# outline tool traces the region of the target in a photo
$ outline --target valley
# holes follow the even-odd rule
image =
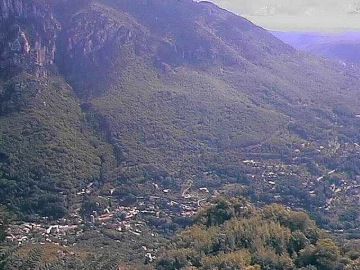
[[[50,0],[0,0],[0,269],[234,269],[311,269],[324,270],[357,269],[360,256],[358,247],[360,236],[360,136],[359,99],[360,71],[358,66],[315,56],[295,49],[262,28],[209,2],[162,0]]]
[[[95,239],[108,239],[116,243],[113,249],[124,249],[124,239],[135,241],[139,249],[135,255],[124,251],[121,257],[125,260],[130,257],[139,262],[156,263],[164,245],[173,233],[193,222],[199,212],[213,205],[212,200],[220,196],[229,197],[247,196],[259,207],[263,207],[267,204],[278,203],[300,211],[307,211],[313,214],[317,221],[329,233],[340,239],[351,239],[360,237],[359,222],[356,217],[360,196],[360,176],[347,177],[348,168],[343,168],[344,162],[328,167],[320,163],[323,155],[336,159],[344,160],[360,155],[360,148],[359,144],[349,145],[342,145],[335,142],[326,145],[300,145],[298,150],[295,145],[291,157],[283,158],[260,153],[253,149],[253,154],[247,153],[250,159],[244,160],[232,171],[223,172],[207,171],[200,175],[193,175],[192,180],[186,181],[179,179],[174,180],[185,184],[180,189],[175,185],[163,185],[148,181],[142,184],[148,194],[144,196],[134,197],[130,205],[126,202],[122,203],[113,195],[116,189],[112,188],[105,194],[95,196],[97,200],[90,200],[93,191],[97,194],[92,182],[85,188],[77,192],[77,196],[85,198],[85,203],[66,218],[55,220],[45,217],[35,222],[15,223],[9,227],[6,241],[19,246],[55,244],[65,248],[84,249],[93,238],[86,240],[88,234],[95,234]],[[166,237],[155,245],[151,239],[158,239],[159,234]],[[106,249],[107,245],[97,243],[98,248]],[[96,201],[105,201],[105,204],[96,206]],[[325,217],[333,217],[325,223]]]

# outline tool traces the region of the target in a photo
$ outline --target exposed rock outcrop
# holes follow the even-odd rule
[[[0,36],[0,70],[3,77],[9,78],[23,71],[33,74],[39,77],[46,77],[49,70],[53,64],[56,47],[56,36],[60,26],[54,18],[51,12],[45,3],[41,1],[15,0],[0,0],[0,31],[7,34]]]
[[[40,1],[20,0],[0,0],[0,6],[1,16],[0,18],[2,21],[13,17],[18,18],[23,18],[46,17],[49,13],[44,2]]]
[[[58,48],[56,56],[56,64],[60,71],[72,85],[74,89],[81,97],[86,97],[101,92],[108,79],[103,76],[109,76],[118,71],[114,67],[120,59],[125,59],[127,54],[133,54],[140,55],[149,50],[150,42],[146,42],[148,39],[146,30],[142,27],[131,17],[123,14],[108,14],[101,5],[96,4],[92,4],[76,13],[69,21],[63,22],[63,28],[59,35],[58,43]],[[102,74],[100,78],[97,75]],[[61,18],[62,14],[58,16]]]

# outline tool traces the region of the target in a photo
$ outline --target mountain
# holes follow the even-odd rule
[[[104,265],[96,252],[102,249],[107,260],[120,259],[137,263],[145,258],[152,265],[154,253],[161,252],[160,246],[168,244],[166,237],[191,224],[199,209],[212,205],[211,198],[244,196],[260,207],[275,202],[297,209],[307,210],[319,225],[341,239],[354,239],[360,236],[358,204],[360,191],[359,136],[360,118],[358,88],[360,81],[358,68],[297,51],[260,27],[211,3],[188,0],[50,0],[0,0],[0,204],[17,216],[17,220],[32,222],[10,225],[8,239],[20,245],[38,243],[42,252],[54,254],[52,247],[40,245],[46,242],[74,248],[62,253],[67,254],[77,250],[84,263]],[[29,261],[40,256],[41,251],[30,248],[14,256],[15,264],[21,254]],[[0,253],[0,266],[5,261]]]
[[[91,130],[84,122],[84,116],[72,89],[56,71],[54,62],[56,47],[56,38],[61,26],[53,17],[49,6],[41,1],[2,1],[1,6],[1,97],[1,192],[2,202],[11,205],[20,213],[33,214],[36,208],[41,215],[47,215],[51,214],[57,217],[65,215],[66,194],[61,191],[72,189],[74,184],[78,185],[84,180],[98,177],[101,166],[100,158],[102,145]]]
[[[198,3],[191,0],[127,0],[69,1],[1,0],[0,37],[1,64],[0,124],[0,202],[14,211],[22,218],[37,220],[41,217],[57,218],[80,212],[89,219],[92,212],[108,210],[115,205],[132,205],[142,198],[156,194],[173,199],[186,197],[186,191],[207,187],[212,194],[238,192],[261,204],[276,201],[311,211],[318,222],[330,229],[348,229],[352,235],[359,235],[359,217],[357,213],[359,177],[358,147],[359,137],[359,106],[358,87],[360,80],[358,68],[303,54],[247,20],[207,2]]]
[[[281,40],[297,49],[309,52],[315,54],[330,58],[335,60],[339,60],[351,64],[359,64],[360,62],[359,48],[360,40],[360,34],[357,32],[324,33],[295,32],[289,32],[273,31],[272,33]]]
[[[82,201],[81,190],[91,183],[100,193],[108,185],[119,187],[115,194],[120,201],[130,195],[136,196],[143,195],[142,184],[153,181],[166,185],[170,180],[172,189],[180,193],[188,179],[200,185],[206,180],[202,175],[208,171],[225,172],[220,182],[227,182],[231,174],[227,169],[230,165],[237,171],[245,171],[241,162],[251,156],[262,159],[267,156],[285,163],[291,163],[296,149],[308,144],[315,148],[333,143],[342,145],[358,142],[358,105],[357,88],[359,77],[356,69],[302,54],[277,39],[269,33],[246,20],[206,2],[153,0],[149,1],[77,1],[73,6],[67,1],[3,1],[2,6],[2,39],[1,142],[2,201],[21,214],[60,217]],[[357,174],[357,167],[345,170],[342,159],[335,152],[329,161],[329,153],[325,153],[316,160],[318,168],[338,169],[352,182]],[[310,178],[319,176],[306,167]],[[298,202],[302,207],[306,200],[300,198]],[[306,158],[314,154],[303,151]]]

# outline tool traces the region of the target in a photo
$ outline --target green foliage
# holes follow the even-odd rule
[[[31,250],[28,255],[19,268],[19,270],[37,270],[41,262],[42,252],[40,249],[34,248],[36,249]]]
[[[209,227],[223,224],[226,221],[234,217],[235,213],[234,209],[230,203],[224,200],[220,200],[216,205],[216,206],[206,211],[206,220],[205,224]]]
[[[211,185],[217,188],[234,178],[243,179],[247,185],[240,191],[266,203],[273,201],[273,195],[283,195],[283,202],[317,212],[323,226],[337,222],[319,215],[318,207],[325,206],[328,193],[323,192],[327,185],[320,183],[316,188],[317,197],[311,197],[308,190],[304,190],[301,182],[304,177],[293,174],[291,178],[285,179],[273,194],[265,190],[257,190],[246,177],[234,176],[229,167],[242,171],[239,165],[249,153],[259,159],[276,158],[289,163],[293,163],[293,147],[297,147],[303,143],[326,145],[331,140],[353,143],[358,141],[358,131],[359,123],[355,117],[359,108],[356,85],[359,81],[358,74],[333,63],[299,54],[249,22],[210,5],[188,1],[155,1],[151,3],[129,1],[96,0],[91,4],[79,4],[73,9],[67,0],[58,4],[55,15],[64,27],[59,37],[59,45],[56,63],[62,74],[71,85],[81,101],[86,120],[99,135],[112,146],[116,164],[102,164],[101,174],[95,173],[94,179],[100,178],[116,185],[120,182],[137,183],[136,173],[144,168],[146,176],[151,166],[151,174],[159,175],[164,172],[179,180],[171,186],[178,190],[183,182],[195,175],[199,184]],[[327,154],[317,153],[314,145],[306,149],[307,178],[319,176],[322,170],[316,164],[326,166],[338,159],[336,155],[328,159]],[[352,174],[349,180],[358,175],[358,156],[346,162],[339,158],[337,166]],[[357,228],[354,213],[342,213],[339,226]],[[198,177],[201,173],[213,169],[222,173],[219,179],[204,180]],[[136,188],[125,186],[133,196]]]
[[[235,217],[240,218],[244,217],[246,218],[252,215],[254,208],[250,205],[248,203],[244,198],[232,198],[228,199],[222,198],[215,198],[213,201],[214,206],[204,210],[197,214],[196,219],[197,224],[206,224],[207,227],[222,225],[226,221],[231,219]]]
[[[93,214],[94,210],[96,213],[105,208],[101,208],[100,205],[101,205],[98,199],[95,198],[90,196],[85,196],[82,203],[80,211],[80,214],[83,216],[87,216],[87,217]]]
[[[298,264],[301,266],[313,265],[317,267],[317,269],[343,269],[340,267],[343,267],[340,262],[340,251],[334,242],[330,239],[319,239],[315,246],[314,245],[310,245],[301,250],[299,256],[298,260]]]
[[[19,214],[20,219],[37,219],[39,215],[56,219],[70,212],[73,206],[82,203],[81,212],[85,216],[104,208],[98,193],[108,194],[107,184],[116,187],[113,200],[124,205],[136,204],[136,197],[152,193],[142,184],[156,182],[173,190],[172,196],[177,196],[186,181],[192,179],[197,187],[205,184],[220,190],[223,184],[241,183],[245,186],[231,192],[243,192],[260,202],[271,203],[274,193],[284,195],[283,202],[317,211],[318,220],[321,224],[358,229],[357,200],[338,207],[339,225],[319,213],[332,193],[329,186],[341,178],[324,177],[323,181],[311,181],[331,167],[341,170],[346,180],[355,180],[360,171],[358,155],[341,157],[316,148],[322,144],[328,145],[330,141],[352,144],[359,141],[358,96],[359,74],[355,71],[333,63],[300,54],[249,22],[207,3],[192,1],[124,1],[101,0],[72,2],[52,0],[50,7],[62,27],[57,40],[51,40],[57,47],[54,67],[44,78],[22,73],[0,84],[0,202]],[[257,209],[243,200],[221,200],[199,214],[194,225],[180,234],[172,251],[158,263],[158,269],[178,269],[186,267],[232,269],[274,269],[303,268],[334,269],[342,267],[339,251],[334,243],[323,238],[320,231],[305,213],[291,211],[279,204]],[[277,179],[279,184],[270,190],[263,186],[266,181],[249,178],[242,162],[248,156],[263,160],[273,159],[286,164],[301,163],[299,173],[290,171],[289,176]],[[117,268],[117,257],[100,255],[86,261],[68,257],[44,268]],[[13,269],[38,267],[39,255],[36,250],[25,259],[16,254],[5,260]],[[163,224],[164,231],[175,231],[176,227],[166,219],[148,218],[152,225]],[[111,229],[103,229],[105,243],[123,237]],[[302,178],[314,183],[315,199],[303,187]],[[90,196],[78,196],[91,181],[94,191]],[[303,150],[304,156],[296,156],[293,149],[303,144],[312,145]],[[352,251],[347,264],[352,267],[359,259]],[[201,177],[206,172],[214,173],[213,179]],[[5,221],[0,229],[0,238],[4,238]],[[124,238],[125,244],[137,242],[132,238]],[[93,249],[103,246],[93,239]],[[122,250],[127,256],[135,250]]]
[[[22,215],[31,215],[35,213],[44,216],[59,218],[67,212],[67,205],[72,203],[69,195],[74,188],[78,188],[93,179],[99,179],[102,166],[101,155],[106,155],[107,150],[111,157],[111,149],[106,149],[91,132],[83,121],[83,116],[75,98],[70,91],[69,87],[61,80],[54,77],[47,79],[39,79],[26,74],[22,74],[5,83],[5,88],[10,89],[1,102],[2,112],[0,119],[0,137],[2,138],[0,146],[0,202],[9,206],[18,213]]]
[[[312,142],[325,143],[336,138],[346,142],[357,142],[359,122],[355,118],[359,105],[356,86],[360,81],[357,73],[324,60],[301,55],[266,32],[243,19],[211,5],[189,1],[120,1],[104,0],[71,2],[52,0],[49,7],[62,29],[56,40],[51,40],[56,46],[56,58],[52,70],[47,70],[47,79],[21,73],[17,76],[1,83],[0,90],[0,202],[8,205],[23,216],[32,217],[36,214],[57,218],[68,212],[72,205],[80,200],[75,194],[89,182],[96,182],[96,188],[110,182],[117,187],[127,187],[130,198],[138,192],[137,177],[142,173],[141,181],[150,181],[148,175],[170,175],[178,180],[170,182],[178,189],[188,179],[213,169],[224,172],[220,179],[204,182],[218,187],[235,179],[247,182],[243,190],[258,200],[271,201],[271,197],[266,191],[259,195],[246,177],[232,174],[228,166],[240,171],[239,165],[247,154],[259,154],[259,158],[273,155],[292,163],[292,145]],[[293,179],[287,179],[280,192],[286,196],[284,200],[293,200],[304,207],[321,206],[327,201],[325,195],[312,199]],[[355,226],[356,214],[348,212],[341,215],[342,225]],[[309,161],[309,173],[314,177],[320,170]],[[350,159],[354,165],[350,173],[357,176],[357,158]],[[225,208],[221,223],[232,215]],[[117,196],[123,200],[125,192]]]
[[[20,255],[19,248],[8,248],[1,252],[0,259],[0,269],[9,270],[15,269],[22,270],[65,270],[69,269],[80,270],[94,270],[98,269],[103,270],[117,270],[121,266],[127,269],[120,261],[120,255],[115,252],[88,256],[85,258],[80,258],[74,254],[65,253],[61,256],[50,261],[46,261],[46,250],[43,250],[41,247],[35,246],[25,255]]]
[[[6,236],[6,231],[8,227],[10,220],[10,215],[7,210],[6,208],[1,205],[0,206],[0,244],[5,240]]]
[[[216,256],[204,258],[203,262],[202,262],[204,270],[205,269],[224,269],[228,270],[237,269],[249,269],[248,266],[250,265],[251,261],[251,254],[246,250],[240,250],[227,254],[221,254]]]
[[[305,213],[292,211],[280,205],[270,205],[262,209],[257,209],[248,204],[247,207],[252,209],[251,214],[241,216],[232,211],[232,216],[224,220],[224,209],[244,209],[238,208],[239,200],[226,201],[222,199],[204,212],[211,215],[211,220],[220,220],[221,222],[214,224],[208,224],[205,213],[201,213],[197,223],[179,234],[174,243],[174,249],[167,252],[158,262],[157,269],[182,269],[186,266],[192,266],[196,269],[251,269],[249,267],[261,267],[258,269],[313,269],[340,269],[345,266],[341,260],[340,250],[332,240],[322,237],[323,233],[316,227],[314,223]],[[349,260],[347,265],[351,265],[353,261]]]
[[[315,253],[316,262],[318,266],[318,269],[324,270],[326,269],[328,270],[341,269],[339,261],[340,257],[340,251],[339,249],[331,239],[321,239],[317,242],[316,246]]]

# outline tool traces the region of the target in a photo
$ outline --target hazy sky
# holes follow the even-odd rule
[[[220,6],[243,16],[249,19],[255,23],[265,28],[273,30],[334,30],[338,31],[345,30],[360,30],[360,0],[209,0]]]

